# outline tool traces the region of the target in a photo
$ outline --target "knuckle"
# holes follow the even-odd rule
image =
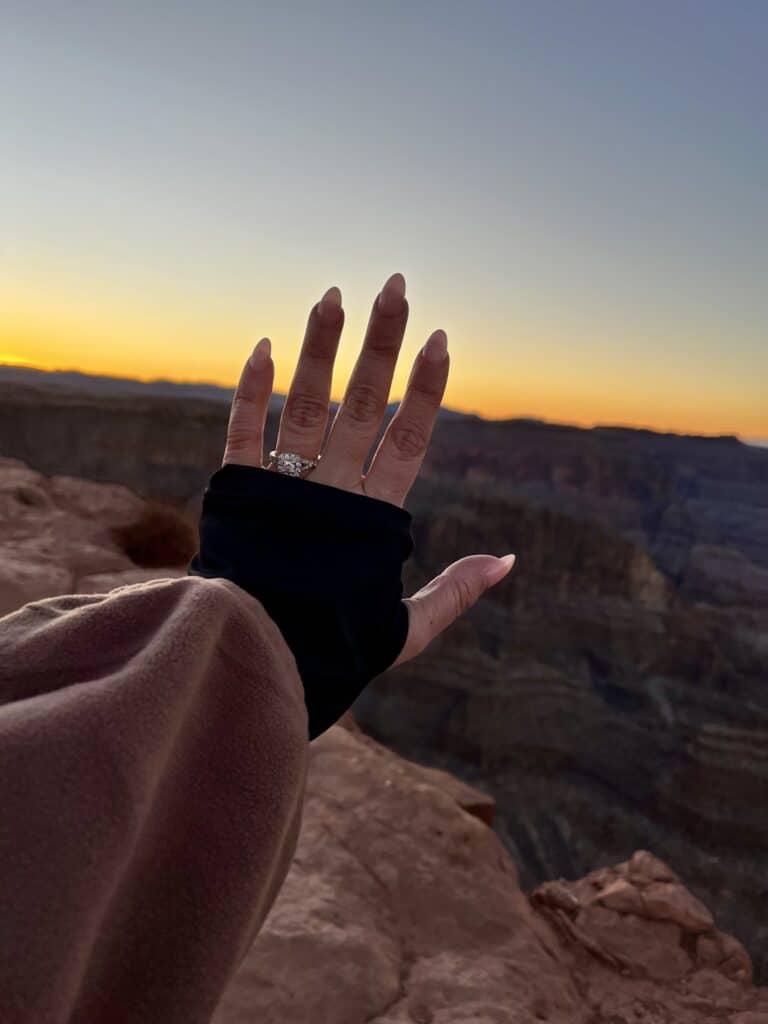
[[[414,382],[413,391],[428,409],[433,410],[440,406],[444,390],[444,386],[442,380],[437,380],[432,376],[419,378]]]
[[[242,390],[237,390],[233,398],[231,414],[233,418],[238,415],[247,415],[253,413],[254,408],[259,408],[262,404],[261,396],[254,395]]]
[[[234,439],[243,440],[251,438],[257,433],[260,425],[257,415],[258,411],[257,403],[245,396],[236,394],[233,400],[227,426],[227,438],[229,442]]]
[[[352,422],[361,425],[369,425],[382,417],[384,411],[383,404],[374,388],[368,385],[354,385],[344,399],[344,407],[345,413]]]
[[[290,395],[286,402],[285,411],[286,418],[294,426],[303,430],[314,428],[324,423],[328,413],[327,405],[322,400],[310,395],[296,394],[298,395]]]
[[[463,578],[458,578],[453,581],[452,594],[455,612],[457,618],[469,609],[474,602],[474,593],[469,581]]]
[[[235,425],[230,427],[227,433],[226,442],[227,449],[231,452],[241,452],[249,449],[259,442],[259,437],[253,431]]]
[[[396,359],[400,333],[396,325],[379,324],[366,340],[366,354],[382,360],[389,365]]]
[[[395,454],[406,459],[418,457],[427,449],[427,437],[426,432],[422,426],[414,421],[402,423],[393,423],[391,429],[391,440]]]

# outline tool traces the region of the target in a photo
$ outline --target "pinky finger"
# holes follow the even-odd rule
[[[223,464],[234,463],[263,468],[263,454],[264,432],[269,400],[272,393],[274,378],[274,365],[271,358],[271,342],[264,337],[256,346],[244,367],[232,401]]]

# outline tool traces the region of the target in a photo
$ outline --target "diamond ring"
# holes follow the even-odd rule
[[[317,466],[321,457],[319,454],[316,459],[305,458],[298,454],[293,452],[279,452],[274,450],[269,453],[270,459],[276,463],[276,471],[288,475],[296,477],[302,477],[311,469]]]

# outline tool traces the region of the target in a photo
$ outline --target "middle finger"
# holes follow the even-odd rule
[[[373,305],[363,345],[330,431],[321,463],[312,478],[325,482],[348,487],[357,485],[361,479],[363,465],[381,425],[408,317],[408,304],[405,298],[405,279],[397,272],[387,280]]]

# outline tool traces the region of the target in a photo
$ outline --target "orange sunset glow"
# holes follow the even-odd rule
[[[20,19],[19,34],[0,62],[6,96],[34,82],[0,117],[5,137],[14,139],[14,159],[0,166],[6,245],[0,253],[0,362],[109,375],[233,384],[255,341],[272,338],[278,391],[288,389],[309,308],[331,283],[342,288],[347,321],[335,372],[333,398],[341,398],[376,291],[394,270],[405,273],[412,314],[391,397],[401,397],[411,360],[434,327],[446,329],[453,363],[445,405],[493,418],[529,416],[581,425],[616,424],[692,433],[768,437],[765,275],[768,228],[764,189],[768,149],[749,129],[763,69],[741,58],[713,21],[687,21],[635,6],[605,16],[562,9],[554,23],[536,5],[451,13],[430,5],[389,18],[370,11],[353,20],[332,6],[311,33],[285,11],[256,14],[236,4],[230,21],[196,9],[161,17],[142,4],[81,21],[76,12],[52,34],[32,9]],[[367,59],[372,38],[383,60]]]

